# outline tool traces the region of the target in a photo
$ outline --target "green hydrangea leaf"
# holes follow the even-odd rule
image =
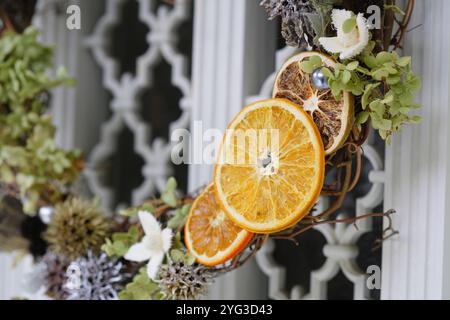
[[[172,229],[177,230],[175,229],[180,229],[185,225],[191,206],[191,204],[186,204],[181,208],[176,210],[175,215],[168,221],[167,226]]]
[[[369,102],[369,99],[374,89],[376,88],[381,84],[379,83],[370,83],[372,84],[367,84],[365,87],[364,92],[362,96],[361,102],[363,110],[366,109],[367,106]]]
[[[346,69],[343,73],[342,77],[342,81],[345,85],[346,84],[350,81],[351,77],[351,73],[347,70]]]
[[[411,58],[410,56],[407,56],[399,58],[396,62],[397,65],[401,67],[405,67],[411,64]]]
[[[177,203],[177,198],[174,192],[164,192],[161,196],[161,200],[166,204],[174,208],[176,207]]]
[[[177,186],[177,182],[175,178],[174,177],[170,177],[167,182],[166,185],[166,191],[168,192],[172,192],[176,190]]]
[[[172,245],[172,249],[183,249],[184,247],[184,245],[181,239],[181,232],[177,232],[174,237]]]
[[[334,77],[333,73],[328,69],[330,68],[325,67],[324,66],[321,70],[325,77],[330,80],[330,79],[334,78]]]
[[[366,111],[361,111],[363,112],[358,113],[356,120],[358,124],[362,124],[366,122],[368,119],[370,115],[370,113]]]
[[[372,101],[369,105],[370,110],[375,113],[378,117],[382,118],[384,114],[385,110],[385,106],[379,99],[375,99],[377,100]]]
[[[127,252],[131,246],[139,241],[140,235],[138,227],[132,225],[127,232],[121,232],[113,233],[110,239],[105,239],[105,243],[102,245],[101,249],[109,256],[123,257]]]
[[[390,76],[386,79],[386,83],[389,85],[394,85],[400,82],[401,81],[401,77],[399,76]]]
[[[176,178],[170,177],[172,178],[169,178],[166,185],[166,189],[161,195],[161,200],[166,204],[174,208],[177,206],[177,200],[176,193],[177,183],[175,179]]]
[[[187,252],[184,256],[184,260],[183,261],[185,265],[190,266],[194,264],[196,260],[196,258],[191,254]]]
[[[300,69],[306,73],[311,73],[316,69],[322,66],[323,63],[321,58],[318,56],[312,56],[308,58],[303,60],[299,65]]]
[[[364,56],[363,60],[365,65],[370,69],[376,68],[378,65],[377,59],[372,55],[366,55],[368,56]]]
[[[354,61],[350,62],[350,63],[346,65],[346,69],[350,71],[352,71],[356,70],[359,65],[359,62],[357,61]]]
[[[160,291],[159,290],[158,284],[151,280],[147,275],[146,269],[144,266],[128,285],[119,293],[119,299],[124,300],[153,300],[157,299],[157,296]]]
[[[56,69],[55,76],[51,76],[52,72],[53,48],[41,44],[38,40],[38,31],[32,27],[28,27],[23,33],[4,32],[0,38],[0,107],[0,144],[0,172],[2,172],[0,183],[13,184],[18,184],[21,192],[24,209],[28,214],[36,214],[36,208],[42,197],[47,196],[45,200],[54,203],[60,201],[69,186],[78,176],[79,172],[82,168],[79,151],[67,151],[57,147],[55,140],[56,129],[52,122],[52,118],[46,113],[44,94],[55,87],[74,83],[63,67]],[[13,177],[5,172],[13,173]],[[51,199],[47,198],[51,193]]]
[[[392,61],[393,57],[391,53],[384,51],[380,51],[376,56],[376,61],[378,65],[381,65],[385,63],[390,62]]]
[[[416,124],[421,122],[422,121],[422,117],[418,115],[414,115],[414,116],[410,118],[410,122],[413,123],[415,123]]]
[[[380,120],[380,124],[379,128],[382,130],[386,130],[386,131],[391,129],[392,127],[392,121],[387,119],[382,119]]]
[[[386,10],[390,10],[397,14],[404,15],[405,15],[405,12],[404,11],[400,9],[401,8],[397,6],[392,4],[384,4],[384,9]]]
[[[184,260],[184,253],[180,250],[176,249],[172,249],[170,252],[170,255],[173,260],[173,261],[178,262],[183,262]]]

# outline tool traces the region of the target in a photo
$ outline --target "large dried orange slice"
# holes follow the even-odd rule
[[[235,225],[227,216],[217,201],[212,183],[195,201],[190,211],[188,219],[185,225],[185,244],[191,254],[193,254],[198,262],[208,266],[212,266],[221,264],[232,258],[246,247],[252,238],[253,234]]]
[[[311,115],[321,134],[325,149],[325,155],[333,154],[336,151],[344,144],[352,128],[354,120],[354,106],[353,95],[349,92],[344,92],[342,97],[339,101],[334,98],[330,89],[317,89],[312,85],[310,75],[302,71],[299,66],[304,59],[313,56],[319,56],[322,60],[325,66],[334,69],[335,63],[329,56],[316,52],[303,52],[292,57],[283,65],[276,78],[273,94],[273,98],[285,98],[299,105]]]
[[[323,184],[324,174],[324,150],[319,131],[309,115],[297,105],[285,99],[270,99],[254,103],[242,109],[229,126],[223,140],[218,160],[215,167],[214,180],[218,198],[230,218],[238,225],[247,230],[257,233],[270,233],[283,230],[295,224],[309,212],[317,200]],[[257,135],[257,143],[250,142]]]

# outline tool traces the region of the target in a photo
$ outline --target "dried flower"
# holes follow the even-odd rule
[[[340,59],[349,59],[361,53],[367,45],[369,41],[369,32],[366,20],[360,12],[356,17],[351,11],[334,9],[332,12],[332,21],[334,26],[337,30],[337,37],[321,37],[319,40],[320,44],[329,52],[334,53],[340,53]]]
[[[161,226],[154,216],[150,213],[145,211],[140,211],[138,214],[140,222],[143,228],[145,235],[140,242],[131,246],[127,253],[125,254],[124,258],[130,261],[141,262],[149,260],[147,267],[147,271],[149,278],[154,279],[156,277],[159,267],[163,260],[165,255],[170,250],[173,235],[172,230],[168,228],[161,230]]]
[[[44,255],[38,264],[34,268],[32,273],[27,276],[26,281],[30,290],[37,291],[41,285],[45,287],[47,296],[57,300],[65,300],[68,296],[68,292],[63,284],[66,282],[66,270],[69,265],[69,261],[61,256],[51,252]]]
[[[311,23],[306,13],[313,13],[314,9],[308,0],[286,0],[282,1],[276,0],[263,0],[260,5],[263,6],[268,13],[269,20],[273,20],[278,16],[280,16],[282,21],[282,30],[281,32],[283,37],[286,41],[287,45],[297,47],[304,49],[312,46],[315,32]]]
[[[99,250],[108,234],[109,228],[109,224],[107,219],[96,203],[77,198],[72,198],[63,203],[56,206],[53,218],[45,235],[45,239],[49,242],[51,251],[64,255],[73,260],[86,254],[89,249],[96,251]]]
[[[279,16],[281,17],[281,33],[288,46],[298,47],[303,50],[311,48],[318,45],[318,39],[326,34],[327,29],[330,22],[330,13],[333,8],[333,5],[341,2],[341,0],[262,0],[261,5],[267,10],[269,17],[269,21]]]
[[[160,279],[158,283],[161,291],[167,299],[176,300],[192,300],[197,299],[206,293],[208,286],[213,282],[216,275],[212,270],[201,265],[194,265],[188,266],[181,262],[176,262],[170,261],[169,263],[161,266],[159,273],[159,277]]]
[[[44,203],[49,204],[60,202],[71,183],[75,180],[83,166],[80,152],[76,150],[68,151],[58,147],[55,139],[56,129],[50,116],[46,111],[49,99],[48,91],[56,86],[73,84],[73,79],[69,78],[64,68],[60,68],[54,72],[48,72],[52,69],[53,51],[51,47],[39,43],[38,31],[32,27],[28,27],[23,33],[5,32],[0,38],[0,77],[1,81],[0,108],[0,122],[1,126],[0,135],[0,183],[14,192],[15,196],[21,199],[24,212],[30,215],[35,215],[39,206]],[[5,9],[10,17],[14,17],[21,21],[26,19],[17,15],[17,11],[25,1],[7,1],[1,0],[0,9]],[[49,75],[55,73],[54,77]]]
[[[76,270],[70,275],[68,275],[65,285],[69,293],[68,300],[118,300],[118,292],[124,288],[124,283],[130,279],[130,275],[125,272],[123,263],[115,259],[111,259],[104,253],[97,256],[90,250],[87,255],[78,259],[70,264],[69,269]],[[75,279],[70,278],[75,277]]]

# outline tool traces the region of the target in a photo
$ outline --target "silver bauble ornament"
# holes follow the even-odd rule
[[[329,88],[328,81],[324,74],[323,73],[321,68],[318,68],[314,70],[311,75],[311,81],[314,87],[321,90]]]

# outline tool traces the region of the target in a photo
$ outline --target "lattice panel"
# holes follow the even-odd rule
[[[367,274],[360,267],[357,262],[357,258],[361,253],[358,246],[362,236],[372,231],[372,220],[360,220],[356,229],[353,225],[339,224],[335,226],[327,225],[319,225],[315,229],[324,239],[325,243],[322,248],[323,264],[317,269],[309,271],[309,290],[303,286],[290,282],[287,275],[287,266],[280,264],[275,258],[277,246],[286,245],[272,240],[259,251],[256,257],[258,265],[268,278],[268,297],[275,299],[325,299],[329,298],[328,292],[333,280],[342,273],[353,290],[352,295],[353,299],[365,299],[370,297],[366,284]],[[384,178],[382,150],[383,146],[379,144],[375,137],[371,136],[363,147],[364,153],[364,164],[368,169],[363,174],[362,180],[367,180],[368,185],[356,195],[356,191],[349,195],[343,211],[359,216],[371,212],[377,207],[381,205],[383,200],[383,188]],[[270,98],[276,75],[276,70],[264,82],[259,93],[246,99],[248,103],[258,100]],[[295,48],[285,47],[276,52],[276,69],[278,70],[286,60],[296,52]],[[329,199],[321,197],[318,203],[316,212],[320,212],[328,206]],[[299,239],[299,246],[303,245],[301,235]]]
[[[115,191],[105,183],[104,163],[119,150],[118,137],[123,130],[128,130],[133,136],[133,150],[144,162],[142,169],[143,182],[132,191],[132,204],[140,203],[152,195],[163,190],[167,179],[173,172],[170,159],[172,146],[170,142],[170,134],[174,129],[187,127],[189,123],[189,116],[191,105],[191,85],[188,73],[189,60],[178,51],[178,39],[179,25],[191,18],[191,0],[176,0],[172,6],[161,5],[161,1],[153,0],[136,0],[139,19],[148,29],[145,39],[148,46],[145,52],[136,58],[134,74],[128,70],[122,73],[119,59],[112,56],[108,49],[111,45],[113,30],[123,23],[123,10],[128,0],[106,0],[105,5],[105,13],[98,22],[93,33],[85,42],[90,49],[103,74],[103,86],[113,95],[110,104],[111,117],[102,126],[100,140],[90,155],[86,174],[92,191],[101,198],[106,209],[112,210],[115,203]],[[144,120],[141,113],[143,108],[153,108],[146,101],[142,102],[141,96],[158,81],[157,67],[163,61],[171,67],[170,83],[182,94],[179,103],[179,117],[168,125],[169,137],[152,137],[153,129],[149,122]],[[122,168],[121,174],[126,177],[129,168]]]

